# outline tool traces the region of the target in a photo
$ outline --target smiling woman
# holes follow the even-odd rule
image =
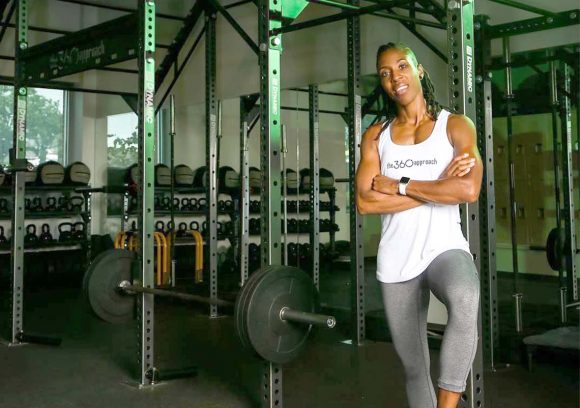
[[[482,178],[482,163],[476,146],[475,129],[469,118],[443,110],[434,98],[434,88],[425,68],[418,62],[414,52],[404,45],[390,43],[378,48],[376,63],[385,101],[384,122],[373,125],[366,131],[361,144],[361,158],[356,177],[357,208],[361,214],[382,214],[381,237],[377,255],[377,278],[381,285],[387,321],[394,345],[405,369],[407,394],[411,408],[455,408],[463,391],[477,347],[477,321],[479,301],[479,280],[468,243],[461,231],[458,203],[477,201]],[[429,373],[429,355],[426,329],[430,290],[447,307],[449,318],[442,345],[438,395],[434,391]]]

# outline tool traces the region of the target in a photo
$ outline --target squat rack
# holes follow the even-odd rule
[[[280,173],[279,153],[280,149],[281,127],[279,118],[280,94],[280,56],[282,49],[282,33],[347,18],[348,60],[348,104],[347,113],[349,144],[350,237],[351,242],[352,324],[354,335],[353,343],[360,345],[365,339],[364,288],[364,265],[362,239],[362,221],[356,209],[354,179],[360,156],[361,124],[360,53],[360,15],[378,10],[381,6],[358,7],[358,0],[352,0],[346,5],[326,0],[318,3],[351,9],[339,16],[282,27],[281,19],[298,17],[289,13],[285,14],[284,3],[279,5],[277,0],[264,1],[260,2],[259,18],[260,22],[260,57],[261,98],[262,184],[273,186],[269,197],[262,196],[262,219],[268,219],[270,226],[279,221]],[[450,105],[457,112],[463,113],[476,122],[474,75],[473,5],[471,1],[458,2],[450,1],[447,12],[449,51],[449,81],[451,85]],[[461,400],[462,406],[479,407],[484,406],[482,345],[480,336],[476,355],[472,368],[468,387]],[[468,206],[464,214],[468,214],[464,223],[477,267],[480,271],[479,205],[475,203]],[[282,403],[276,396],[281,390],[282,368],[270,365],[263,386],[268,391],[267,406],[278,406]],[[264,263],[279,262],[280,235],[271,234],[270,239],[263,247]],[[303,9],[307,2],[292,2],[300,4]],[[391,7],[403,2],[389,2]],[[478,323],[481,331],[481,314]],[[266,35],[268,27],[271,33]],[[414,20],[415,24],[423,22]],[[271,200],[265,204],[267,198]]]
[[[559,105],[562,122],[562,142],[563,185],[565,205],[564,217],[566,242],[572,242],[571,246],[565,247],[563,252],[566,257],[565,267],[568,279],[564,280],[563,271],[559,272],[561,291],[560,301],[561,321],[565,322],[566,302],[573,302],[578,300],[576,266],[573,253],[576,240],[575,229],[572,175],[572,147],[570,97],[570,71],[564,61],[572,57],[563,51],[557,51],[550,55],[544,53],[528,52],[524,57],[512,56],[510,50],[510,37],[530,33],[580,24],[580,10],[576,9],[553,13],[537,8],[530,10],[528,6],[510,1],[502,0],[496,2],[536,13],[542,16],[503,24],[489,25],[489,16],[479,15],[475,17],[476,53],[476,64],[478,96],[477,102],[478,144],[485,166],[482,192],[480,196],[482,227],[487,226],[482,231],[482,275],[483,345],[487,363],[495,372],[499,347],[499,330],[495,236],[496,219],[494,184],[494,157],[492,127],[492,97],[491,78],[493,69],[503,68],[507,84],[505,98],[508,106],[513,97],[511,68],[515,67],[547,62],[553,65],[554,61],[561,60],[564,64],[564,87],[559,94],[560,102],[558,100],[554,76],[551,86],[553,89],[552,102]],[[512,250],[514,273],[514,314],[517,332],[521,332],[523,324],[522,313],[522,294],[517,283],[518,264],[515,214],[517,205],[515,201],[513,168],[509,165],[510,181],[510,207]],[[491,39],[503,39],[503,56],[492,58],[491,52]],[[509,105],[507,109],[508,133],[508,149],[511,150],[511,113]]]

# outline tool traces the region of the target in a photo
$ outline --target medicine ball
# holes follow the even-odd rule
[[[228,166],[223,166],[219,168],[218,177],[219,177],[218,181],[220,188],[225,189],[236,189],[240,187],[240,181],[239,174],[232,168]]]
[[[39,165],[37,172],[37,184],[44,185],[51,185],[62,184],[64,180],[65,174],[64,167],[59,163],[55,161],[48,161]]]
[[[65,172],[65,182],[68,184],[85,185],[89,184],[91,174],[89,169],[87,165],[79,161],[70,164],[66,167]]]
[[[139,184],[139,168],[137,163],[133,164],[127,168],[127,171],[126,180],[129,185],[135,185]]]
[[[191,186],[193,183],[194,175],[192,170],[189,166],[182,164],[175,166],[174,171],[174,181],[176,185],[183,186]]]
[[[36,166],[32,171],[28,171],[24,172],[24,177],[26,185],[27,184],[31,184],[36,182],[37,181],[37,177],[38,169]]]
[[[250,188],[260,188],[261,184],[261,172],[258,168],[254,167],[250,167],[249,170],[249,184]]]
[[[320,188],[324,190],[334,188],[334,178],[333,173],[328,170],[324,168],[320,168],[319,177]]]
[[[300,182],[300,188],[304,189],[305,190],[309,190],[310,188],[310,169],[308,168],[302,168],[299,173],[300,179],[299,184]]]
[[[286,169],[286,180],[284,180],[284,176],[283,174],[281,175],[282,179],[282,187],[284,187],[284,181],[286,181],[288,190],[289,189],[298,189],[299,185],[297,172],[291,169]]]
[[[7,185],[9,185],[9,175],[6,173],[5,172],[3,166],[0,165],[0,186]]]
[[[155,182],[156,186],[170,186],[171,184],[171,171],[169,167],[163,164],[159,163],[159,164],[155,165]]]
[[[205,187],[207,182],[206,179],[206,166],[202,166],[198,168],[193,172],[193,183],[194,187]]]

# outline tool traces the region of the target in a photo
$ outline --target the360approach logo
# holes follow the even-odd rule
[[[415,160],[411,159],[401,160],[395,160],[392,162],[387,162],[387,169],[397,169],[417,167],[427,165],[436,165],[438,159],[434,158],[431,160]]]

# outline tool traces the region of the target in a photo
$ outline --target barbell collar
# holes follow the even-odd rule
[[[318,314],[307,312],[300,311],[291,309],[287,307],[283,307],[280,311],[280,319],[283,321],[289,321],[298,323],[302,323],[320,326],[330,329],[335,327],[336,323],[335,317],[331,316]]]

